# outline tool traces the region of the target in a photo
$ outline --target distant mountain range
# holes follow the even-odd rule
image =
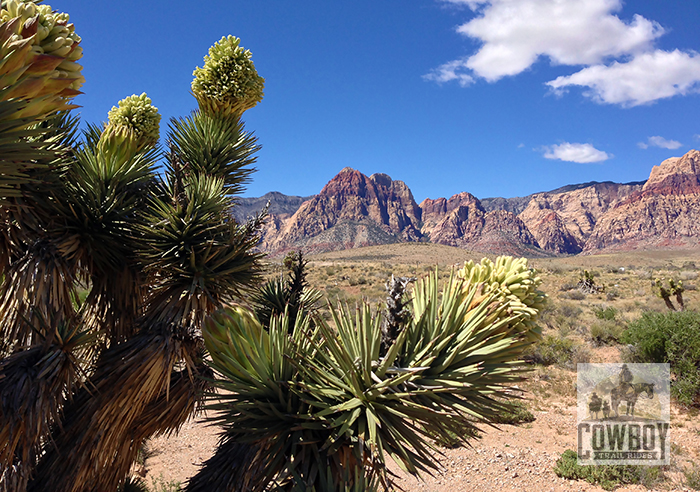
[[[301,248],[310,253],[397,242],[426,241],[489,253],[540,256],[563,254],[593,253],[598,251],[693,247],[700,245],[700,151],[692,150],[681,157],[671,158],[652,168],[648,181],[627,183],[593,182],[566,186],[547,192],[537,193],[524,197],[479,199],[464,191],[449,198],[427,199],[417,205],[407,184],[380,173],[367,176],[351,168],[344,168],[316,195],[308,197],[289,196],[273,192],[258,198],[241,198],[235,216],[240,221],[259,211],[269,202],[268,217],[260,248],[274,255]]]

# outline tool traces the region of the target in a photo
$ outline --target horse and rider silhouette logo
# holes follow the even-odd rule
[[[635,415],[635,408],[640,398],[654,400],[654,384],[634,376],[627,364],[622,364],[620,371],[617,375],[605,379],[597,384],[588,399],[588,419],[599,420],[626,420],[640,420],[660,417],[660,415],[653,411],[653,407],[658,407],[658,405],[645,405],[645,410],[642,415]]]

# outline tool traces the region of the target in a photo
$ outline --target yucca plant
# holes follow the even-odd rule
[[[220,490],[235,491],[285,490],[332,491],[392,489],[392,478],[385,467],[389,456],[408,473],[417,474],[437,468],[435,439],[477,434],[462,431],[495,422],[499,413],[510,408],[514,395],[510,390],[526,369],[520,360],[525,349],[539,337],[535,320],[539,310],[531,305],[544,303],[544,295],[536,289],[540,281],[522,260],[503,258],[495,263],[467,264],[439,289],[437,272],[417,284],[412,293],[410,316],[405,314],[386,351],[382,351],[382,314],[363,304],[355,309],[329,306],[333,324],[300,315],[292,327],[288,313],[272,317],[268,327],[263,327],[253,313],[240,306],[220,311],[205,321],[204,337],[221,392],[209,407],[218,412],[214,420],[226,427],[217,453],[189,483],[186,491]],[[525,288],[514,287],[514,277]]]
[[[199,106],[191,115],[170,122],[165,153],[160,148],[160,116],[146,94],[127,97],[110,111],[106,125],[88,125],[79,141],[75,136],[78,121],[66,113],[83,80],[76,60],[81,56],[80,39],[67,15],[27,0],[5,0],[0,11],[0,230],[0,341],[0,491],[114,491],[123,483],[145,438],[175,431],[198,409],[211,372],[204,363],[205,349],[200,329],[205,318],[259,282],[261,254],[254,252],[262,217],[241,225],[232,220],[231,209],[253,170],[258,144],[242,123],[242,113],[261,100],[263,79],[257,75],[248,52],[232,37],[222,39],[210,52],[191,87]],[[160,161],[165,160],[164,174],[156,172]]]

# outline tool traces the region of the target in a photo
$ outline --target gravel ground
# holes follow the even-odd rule
[[[544,410],[533,410],[535,422],[515,426],[506,424],[497,429],[488,429],[482,432],[482,438],[472,442],[472,447],[445,449],[440,460],[442,468],[432,476],[424,476],[424,482],[409,476],[392,463],[389,468],[399,476],[397,484],[408,492],[446,492],[491,490],[496,491],[542,492],[549,491],[602,491],[602,488],[580,481],[570,481],[557,477],[553,470],[556,461],[565,449],[576,449],[576,410],[574,404],[549,400]],[[147,483],[158,477],[165,482],[178,481],[183,482],[195,473],[202,462],[212,454],[217,442],[217,430],[200,419],[187,423],[176,436],[158,438],[151,441],[149,448],[153,455],[146,461]],[[658,490],[685,490],[679,467],[691,460],[700,463],[700,423],[697,418],[674,410],[671,433],[675,465],[666,474],[666,481],[657,485]],[[621,492],[647,490],[644,486],[636,485],[616,489]],[[528,404],[542,409],[543,403],[535,405],[533,400]]]

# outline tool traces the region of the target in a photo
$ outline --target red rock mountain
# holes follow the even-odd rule
[[[653,168],[647,182],[620,184],[611,182],[570,185],[556,190],[513,199],[491,198],[486,201],[488,209],[473,195],[463,192],[449,198],[427,199],[417,205],[409,188],[401,181],[395,181],[385,174],[366,175],[346,167],[326,185],[318,195],[308,198],[270,195],[271,200],[280,200],[280,204],[273,204],[261,246],[266,251],[277,253],[300,247],[315,252],[394,242],[427,241],[486,252],[524,255],[589,253],[602,250],[695,246],[700,244],[700,152],[693,150],[681,157],[668,159]]]
[[[575,254],[582,251],[586,241],[593,231],[598,221],[608,210],[627,198],[636,191],[641,190],[642,184],[596,183],[586,187],[569,191],[540,193],[532,195],[526,208],[519,216],[537,240],[538,243],[543,249],[557,253]]]
[[[524,254],[528,248],[535,249],[538,245],[536,240],[521,220],[510,212],[499,210],[486,212],[478,199],[469,193],[464,192],[447,199],[441,198],[434,200],[426,199],[421,204],[423,223],[422,231],[430,242],[495,253]]]
[[[303,246],[309,243],[315,246],[309,249],[316,251],[336,249],[342,249],[348,245],[359,246],[401,241],[416,241],[421,239],[420,226],[420,209],[416,203],[410,190],[402,181],[394,181],[386,174],[374,174],[370,177],[350,168],[345,168],[328,183],[319,194],[302,203],[298,210],[287,221],[272,240],[266,239],[267,249],[273,252]],[[322,233],[327,240],[310,241]],[[358,231],[361,233],[359,238],[355,236]],[[325,232],[336,228],[333,233]]]
[[[694,247],[700,243],[700,151],[692,150],[682,157],[668,159],[652,169],[649,179],[642,188],[617,204],[601,217],[592,233],[585,243],[584,251],[589,253],[600,249],[621,250],[678,247]]]

